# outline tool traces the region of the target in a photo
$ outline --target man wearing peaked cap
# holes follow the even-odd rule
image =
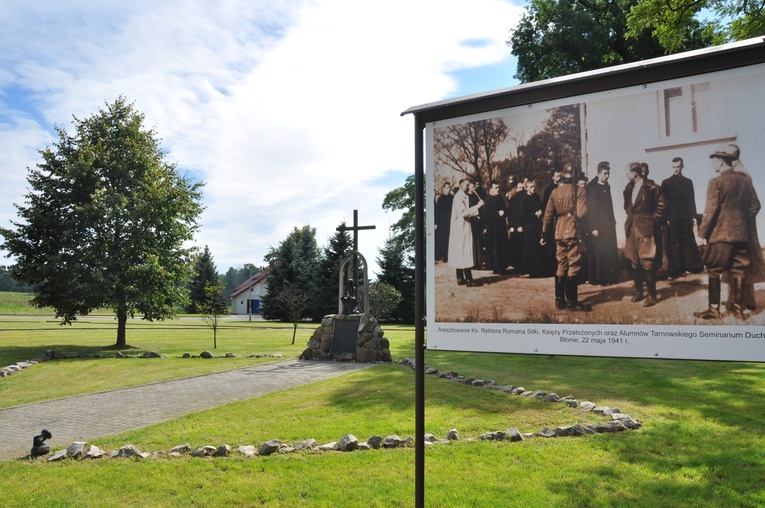
[[[556,258],[558,263],[555,278],[555,303],[558,310],[566,309],[573,311],[590,310],[588,306],[578,302],[578,287],[582,263],[580,223],[587,213],[586,195],[585,188],[577,187],[572,183],[573,171],[571,164],[566,164],[562,173],[563,183],[552,191],[544,213],[542,236],[539,243],[544,246],[546,242],[546,236],[554,227],[554,238],[556,242]]]
[[[719,176],[709,181],[705,210],[699,229],[699,234],[707,243],[704,260],[708,273],[708,310],[693,314],[703,319],[717,319],[721,317],[720,304],[721,274],[728,271],[732,279],[730,300],[734,315],[739,318],[747,318],[744,302],[744,289],[746,285],[746,273],[751,261],[751,256],[748,245],[751,223],[759,211],[761,206],[750,177],[733,169],[732,163],[740,157],[740,150],[737,145],[729,144],[718,149],[710,155],[712,166]]]
[[[627,175],[630,181],[624,191],[623,197],[627,216],[625,224],[625,256],[630,260],[633,273],[635,288],[635,294],[631,301],[636,302],[644,300],[643,285],[644,281],[648,295],[642,306],[649,307],[656,304],[656,274],[654,263],[657,252],[655,237],[656,226],[664,220],[666,215],[666,204],[659,186],[644,177],[639,161],[628,164]]]

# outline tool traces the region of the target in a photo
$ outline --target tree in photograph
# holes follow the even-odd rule
[[[220,318],[224,317],[228,312],[228,305],[223,293],[223,288],[218,282],[209,283],[204,287],[205,299],[197,304],[197,311],[201,316],[206,325],[213,331],[214,345],[215,350],[217,347],[217,331]]]
[[[632,9],[641,4],[642,0],[531,0],[507,43],[511,46],[511,53],[518,58],[516,78],[524,83],[662,56],[667,53],[701,48],[712,45],[715,40],[712,30],[694,18],[685,19],[683,24],[675,26],[677,44],[670,49],[664,46],[646,18],[635,22],[628,31],[627,19]],[[660,6],[666,4],[665,0],[649,0]]]
[[[389,318],[391,314],[402,300],[402,295],[397,289],[388,283],[384,282],[373,282],[369,288],[369,302],[371,314],[379,321]]]
[[[283,287],[277,296],[276,300],[285,317],[285,319],[293,324],[293,329],[292,344],[295,344],[296,331],[298,324],[303,318],[308,305],[309,297],[309,293],[303,288],[287,282]]]
[[[144,116],[121,96],[115,101],[84,120],[73,118],[74,133],[70,135],[62,128],[57,128],[58,139],[53,146],[40,151],[43,160],[28,174],[29,192],[24,205],[16,205],[20,221],[12,222],[14,229],[0,229],[4,242],[1,246],[17,258],[11,269],[13,277],[35,285],[33,304],[39,307],[51,306],[63,323],[69,323],[97,308],[112,308],[118,323],[116,347],[126,347],[126,320],[138,313],[147,321],[174,317],[174,306],[185,301],[185,284],[190,271],[190,250],[184,247],[198,229],[197,220],[203,208],[201,201],[202,184],[180,174],[175,165],[167,163],[155,132],[144,127]]]
[[[324,249],[317,264],[316,277],[314,284],[314,292],[311,296],[312,318],[315,322],[321,320],[325,315],[338,313],[338,287],[340,264],[345,257],[353,248],[351,235],[346,231],[342,229],[330,238],[328,244]],[[346,226],[343,221],[342,226]]]
[[[307,225],[299,229],[295,227],[285,240],[281,242],[277,248],[271,248],[265,257],[265,259],[269,266],[269,273],[266,282],[266,294],[261,301],[261,310],[263,318],[271,320],[288,320],[288,316],[278,302],[278,296],[284,287],[288,284],[304,289],[310,296],[314,290],[315,272],[319,256],[319,252],[315,237],[316,233],[315,229]],[[301,317],[308,317],[306,308],[306,314]]]
[[[207,287],[211,285],[216,285],[220,283],[217,268],[207,245],[206,245],[203,252],[196,259],[194,265],[193,272],[189,286],[189,303],[186,307],[187,312],[192,313],[200,313],[200,305],[207,301],[208,296],[206,292]]]
[[[434,149],[438,161],[469,178],[480,178],[484,188],[488,188],[491,181],[498,177],[495,173],[497,150],[500,144],[508,137],[509,129],[501,117],[452,125],[434,130]]]
[[[551,109],[549,115],[541,131],[535,133],[528,140],[514,139],[516,143],[515,155],[500,164],[501,182],[507,175],[512,174],[519,178],[532,178],[542,182],[548,181],[550,174],[550,168],[562,168],[566,163],[570,163],[577,167],[581,164],[581,136],[580,107],[578,103]]]

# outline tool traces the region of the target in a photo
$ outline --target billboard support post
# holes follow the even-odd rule
[[[424,125],[421,114],[415,114],[415,183],[414,187],[415,199],[415,485],[415,507],[420,508],[425,507],[424,498],[425,426],[425,347],[424,334],[425,320],[424,305],[425,283],[425,261],[424,164]]]

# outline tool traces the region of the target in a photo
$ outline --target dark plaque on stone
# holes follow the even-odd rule
[[[334,324],[333,339],[331,353],[335,355],[342,354],[356,354],[356,343],[358,336],[359,317],[355,319],[337,319]]]

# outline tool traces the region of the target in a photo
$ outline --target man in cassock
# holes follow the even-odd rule
[[[666,229],[666,238],[663,237],[668,264],[668,277],[673,278],[682,277],[686,272],[699,273],[702,268],[700,253],[696,243],[693,227],[697,220],[697,213],[693,182],[681,174],[684,166],[682,158],[676,156],[672,161],[673,175],[663,181],[661,185],[661,189],[668,206],[668,217]]]
[[[443,190],[441,194],[437,196],[435,203],[435,247],[434,252],[436,260],[447,261],[448,255],[448,248],[451,218],[451,212],[453,199],[453,195],[451,191],[451,184],[447,181],[443,186]]]
[[[617,281],[619,273],[619,266],[615,219],[611,191],[608,181],[610,176],[610,164],[606,161],[598,163],[597,170],[598,174],[586,187],[588,214],[589,240],[588,261],[588,275],[590,284],[610,285]]]
[[[494,274],[501,274],[505,273],[507,265],[507,238],[506,215],[505,203],[503,198],[500,194],[500,187],[498,182],[492,181],[490,185],[489,192],[485,199],[485,206],[482,212],[486,234],[486,268],[491,269]]]
[[[523,235],[522,240],[521,253],[524,260],[524,271],[532,278],[543,277],[546,273],[546,265],[544,257],[544,248],[539,241],[542,231],[542,218],[543,212],[541,199],[536,192],[536,182],[532,180],[527,180],[524,194],[519,198],[518,209],[518,231]]]

